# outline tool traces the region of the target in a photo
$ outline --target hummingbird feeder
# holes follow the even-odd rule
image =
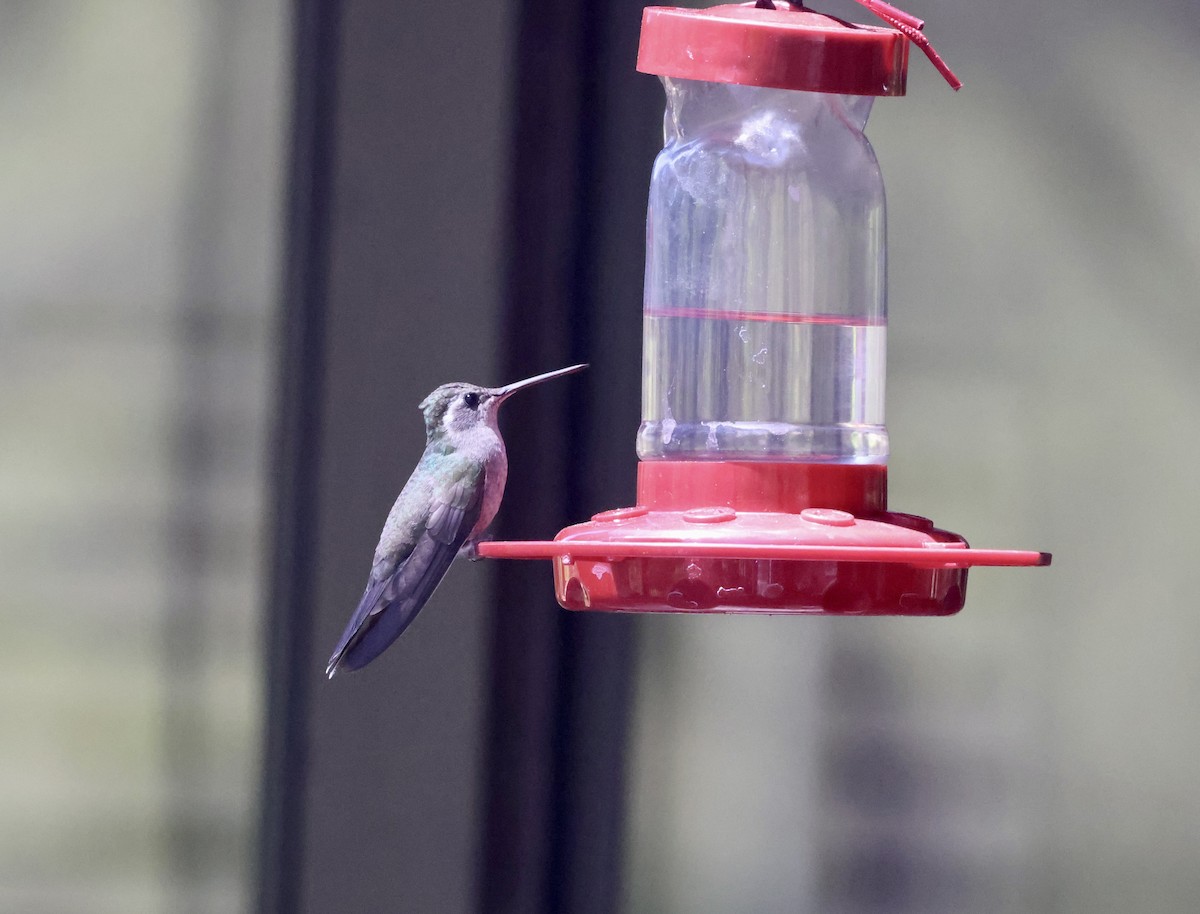
[[[643,337],[642,422],[637,438],[637,505],[606,511],[560,532],[553,542],[493,542],[478,547],[484,556],[552,559],[558,600],[567,609],[626,611],[947,615],[962,609],[971,565],[1048,565],[1047,553],[980,549],[920,516],[888,511],[886,492],[888,441],[884,420],[886,309],[885,197],[880,168],[863,130],[875,96],[903,95],[910,42],[918,45],[956,89],[959,83],[923,37],[920,21],[878,0],[860,0],[891,27],[854,25],[793,4],[761,1],[699,10],[651,6],[644,11],[637,69],[661,77],[666,91],[665,146],[655,162],[649,195]]]

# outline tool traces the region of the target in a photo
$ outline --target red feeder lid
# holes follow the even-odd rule
[[[651,6],[644,9],[637,70],[654,75],[764,87],[870,96],[899,96],[905,93],[909,41],[900,30],[853,24],[802,8],[757,8],[754,3],[723,5],[701,10]]]

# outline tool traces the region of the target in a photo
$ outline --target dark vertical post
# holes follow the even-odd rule
[[[285,229],[287,234],[281,317],[279,411],[272,451],[274,486],[273,552],[264,641],[266,652],[266,725],[261,802],[259,911],[288,914],[299,910],[306,821],[305,810],[311,643],[314,611],[314,563],[318,497],[319,446],[324,375],[324,331],[328,298],[327,279],[330,256],[335,90],[338,55],[338,0],[296,0],[293,25],[294,73],[290,178]]]
[[[581,249],[587,253],[578,266],[577,290],[587,314],[575,326],[587,335],[587,353],[596,365],[583,415],[585,447],[576,459],[579,506],[573,520],[584,520],[597,510],[635,503],[635,438],[640,416],[641,345],[646,199],[651,166],[661,135],[662,100],[659,82],[634,70],[643,4],[640,0],[616,0],[594,11],[589,30],[591,52],[584,165],[586,173],[581,203]],[[564,693],[559,714],[560,768],[556,862],[548,910],[585,914],[614,914],[619,909],[623,855],[625,777],[637,617],[563,613],[568,663],[560,679]]]
[[[592,363],[572,397],[564,387],[538,404],[513,402],[510,423],[510,491],[537,494],[506,502],[499,533],[503,537],[546,537],[598,510],[633,502],[639,381],[645,193],[661,112],[656,83],[634,72],[641,3],[620,2],[524,4],[518,40],[519,70],[512,205],[513,251],[506,336],[509,376],[516,377],[578,360]],[[559,911],[586,914],[616,911],[619,899],[624,763],[635,619],[564,612],[553,603],[550,576],[543,563],[510,563],[500,568],[494,633],[487,834],[480,911],[516,914]]]
[[[584,1],[521,3],[519,9],[511,201],[508,303],[503,339],[506,376],[519,377],[576,361],[572,324],[582,314],[575,277],[581,252],[576,207],[580,197],[584,87],[587,53]],[[485,771],[486,830],[479,910],[501,914],[533,914],[543,911],[552,864],[561,640],[563,620],[550,592],[544,563],[503,563],[497,570],[496,610],[493,619],[489,746]],[[576,487],[569,468],[578,452],[581,410],[573,409],[562,386],[552,385],[537,404],[515,398],[506,408],[506,436],[510,458],[508,491],[529,493],[526,498],[508,499],[496,525],[498,538],[551,536],[570,519]]]

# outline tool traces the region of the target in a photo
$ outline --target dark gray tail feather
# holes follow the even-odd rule
[[[331,679],[338,670],[356,670],[366,665],[391,644],[412,622],[441,582],[465,537],[450,543],[439,542],[426,533],[406,559],[386,578],[370,582],[363,596],[327,666],[326,673]]]
[[[344,662],[345,656],[356,636],[370,616],[372,611],[382,597],[390,579],[385,579],[380,581],[370,581],[364,591],[359,603],[329,660],[326,670],[327,677],[332,678],[340,667],[351,669]]]

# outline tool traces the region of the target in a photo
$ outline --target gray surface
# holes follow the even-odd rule
[[[322,462],[315,580],[318,614],[313,635],[311,744],[302,909],[309,911],[467,911],[472,908],[479,821],[486,631],[486,565],[456,565],[407,635],[365,671],[324,682],[324,662],[361,593],[378,535],[388,509],[420,454],[425,436],[417,403],[438,383],[454,380],[499,383],[494,347],[501,291],[500,247],[506,175],[509,9],[505,3],[478,7],[468,17],[451,4],[347,3],[342,22],[344,69],[340,71],[327,346],[325,421],[319,444]]]

